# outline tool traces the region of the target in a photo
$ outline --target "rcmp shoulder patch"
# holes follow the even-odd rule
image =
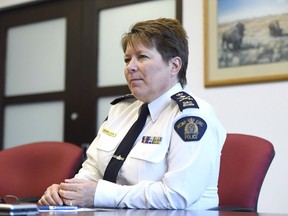
[[[180,119],[175,123],[174,128],[183,141],[187,142],[190,141],[198,141],[201,139],[205,132],[207,128],[207,124],[202,118],[194,116],[188,116]]]
[[[183,111],[183,109],[188,108],[199,108],[199,107],[195,99],[191,96],[185,92],[181,91],[183,92],[179,92],[171,96],[172,99],[176,101],[178,105],[180,110]]]
[[[124,95],[113,100],[113,101],[109,104],[114,105],[120,102],[121,101],[132,98],[136,98],[131,94],[127,94],[125,95]]]

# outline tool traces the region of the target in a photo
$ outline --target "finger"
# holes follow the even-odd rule
[[[50,194],[46,194],[45,196],[44,194],[44,199],[42,199],[42,200],[45,206],[46,205],[61,205],[61,204],[62,200],[60,199],[61,201],[60,201],[56,198],[55,198],[51,195]]]
[[[39,201],[37,202],[41,205],[53,205],[53,200],[52,202],[47,200],[49,200],[49,199],[47,195],[43,195]]]
[[[56,194],[52,194],[51,196],[53,201],[53,205],[63,205],[63,202],[59,194],[58,193]]]
[[[61,195],[62,200],[65,199],[72,200],[70,199],[75,199],[77,198],[77,194],[79,194],[75,191],[71,190],[66,190],[60,189],[59,192],[60,197]]]
[[[41,205],[47,205],[47,204],[44,199],[45,199],[44,196],[44,195],[38,200],[38,204]]]
[[[78,189],[81,185],[78,183],[62,183],[60,184],[60,188],[61,190],[72,191],[77,191]]]
[[[63,202],[61,198],[58,193],[59,187],[59,185],[55,184],[54,184],[47,188],[47,189],[44,194],[41,198],[40,203],[42,203],[42,205],[63,205]]]
[[[63,202],[60,196],[59,191],[60,188],[59,185],[55,185],[55,186],[50,188],[50,191],[46,192],[48,193],[43,195],[46,195],[46,199],[48,202],[52,202],[51,205],[53,202],[53,205],[63,205]]]
[[[77,204],[76,200],[67,199],[63,199],[64,204],[68,206],[77,206]]]

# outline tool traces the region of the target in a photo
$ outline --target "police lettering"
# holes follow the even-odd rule
[[[185,134],[184,139],[185,137],[185,140],[189,139],[187,140],[193,140],[198,138],[198,135],[196,134]]]
[[[196,120],[195,122],[196,124],[201,126],[202,127],[203,126],[203,122],[199,120]]]
[[[183,121],[178,124],[177,123],[177,127],[178,129],[185,125],[186,125],[187,121],[185,121],[187,120]]]

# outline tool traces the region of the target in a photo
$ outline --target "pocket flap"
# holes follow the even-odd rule
[[[154,163],[157,163],[161,161],[165,158],[166,152],[167,154],[168,145],[166,144],[162,141],[161,144],[145,144],[141,142],[137,143],[133,149],[131,151],[129,155],[129,157],[137,159],[143,160]]]

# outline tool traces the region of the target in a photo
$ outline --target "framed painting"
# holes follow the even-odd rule
[[[242,84],[249,83],[288,80],[288,1],[262,0],[261,1],[255,0],[204,0],[204,55],[205,87]]]

